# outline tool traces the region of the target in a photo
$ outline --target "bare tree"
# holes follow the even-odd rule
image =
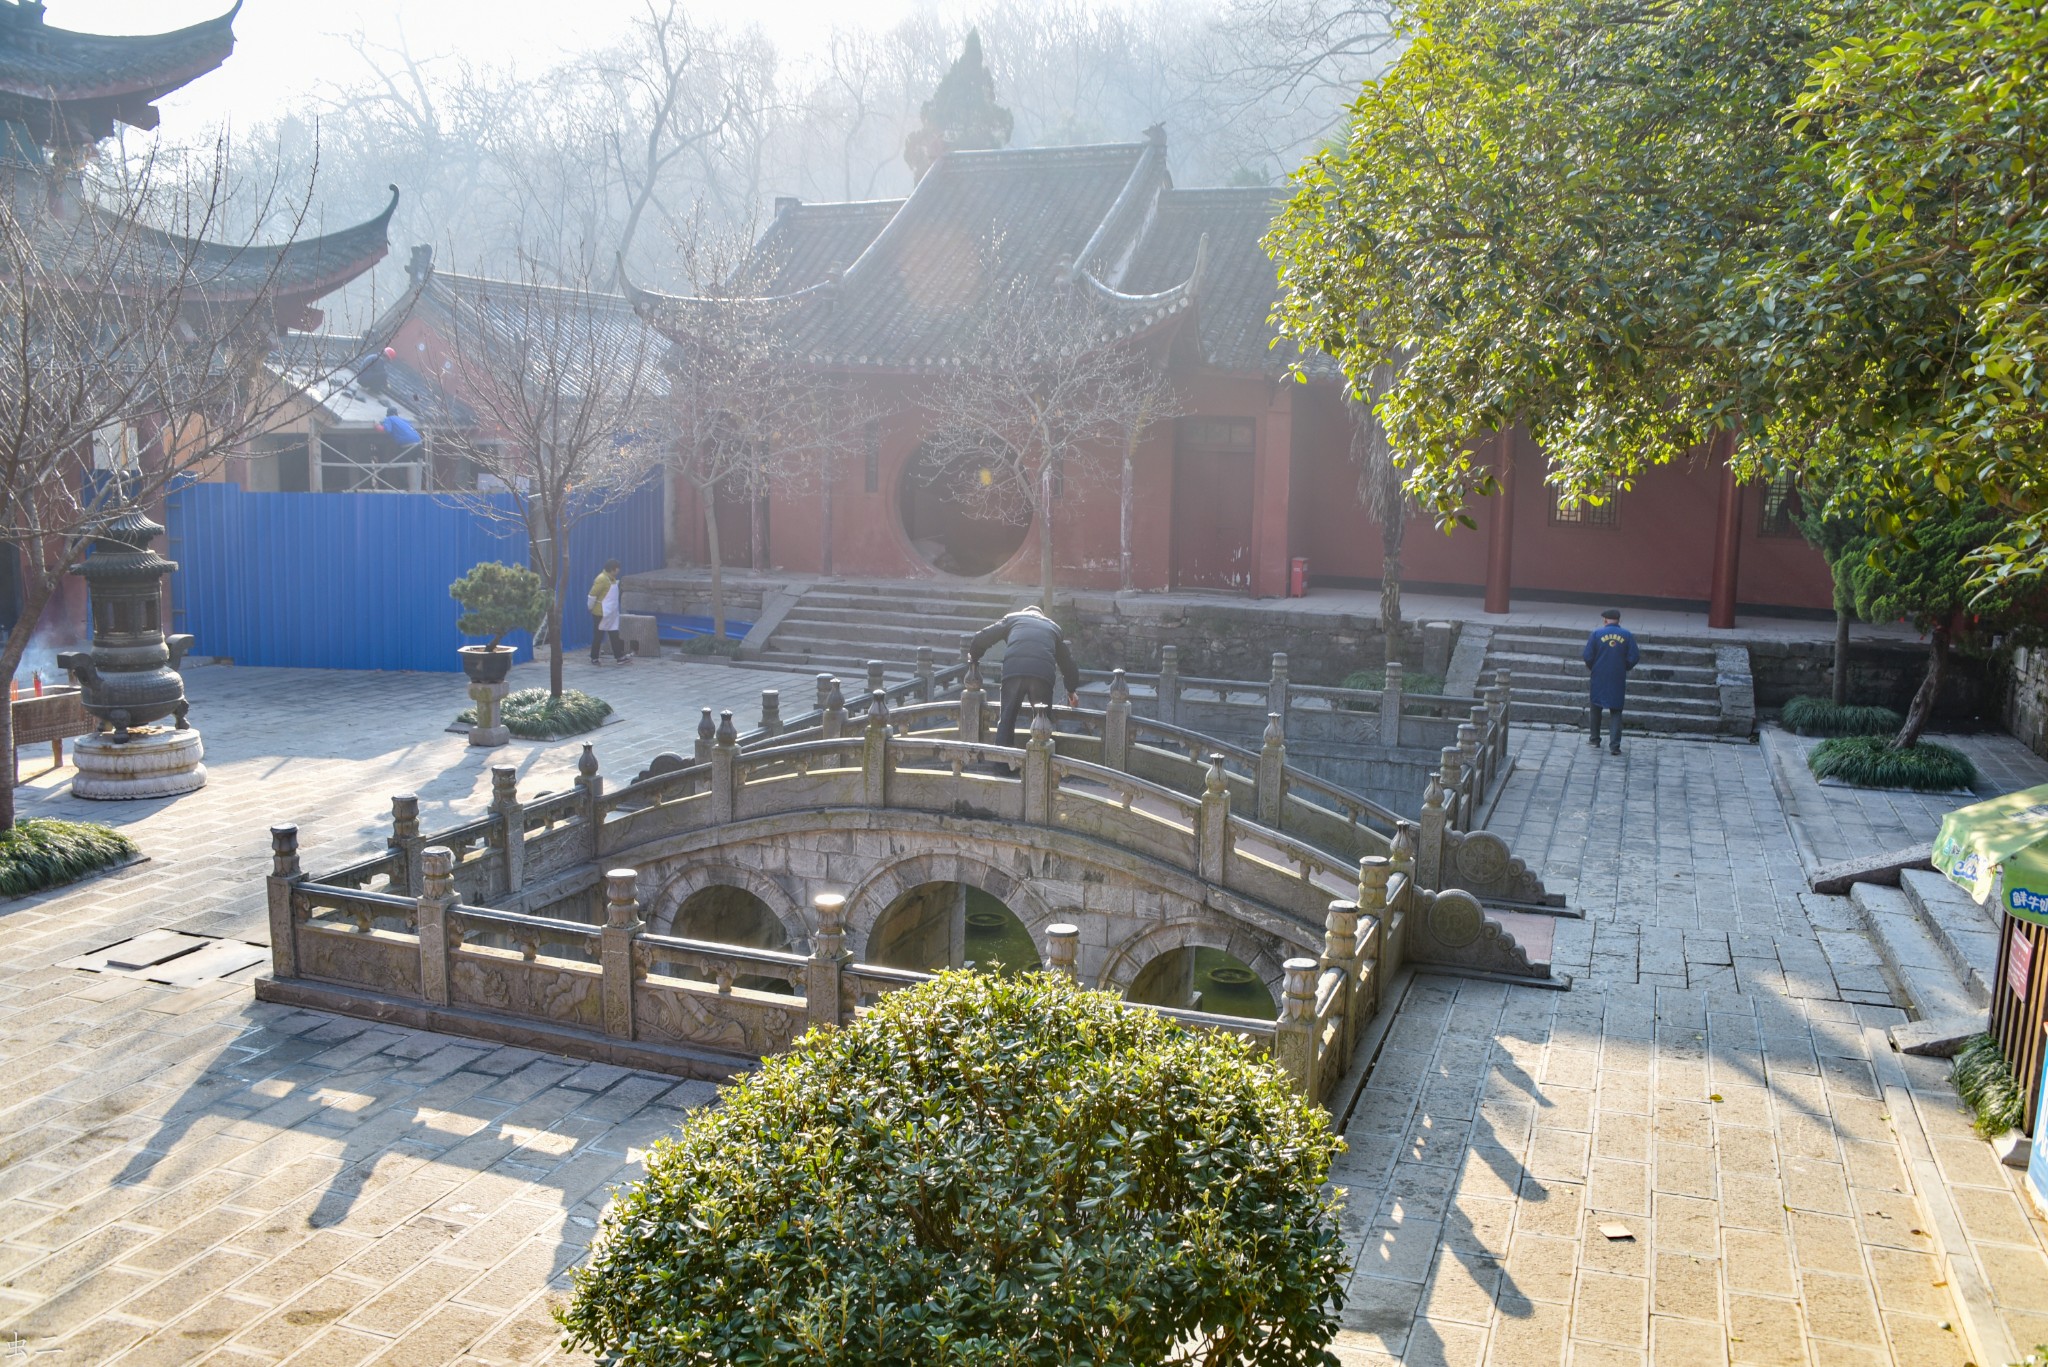
[[[1174,401],[1160,367],[1141,343],[1120,340],[1115,317],[1077,282],[1037,282],[1015,277],[997,290],[948,374],[923,399],[932,421],[931,447],[938,458],[928,476],[943,495],[982,520],[1037,527],[1041,605],[1051,610],[1055,583],[1056,509],[1063,493],[1106,481],[1110,452],[1126,448],[1149,423],[1174,415]]]
[[[1398,0],[1229,0],[1187,76],[1201,88],[1213,120],[1213,135],[1232,144],[1240,157],[1273,162],[1284,170],[1338,127],[1362,82],[1378,74],[1401,50]]]
[[[744,500],[754,521],[752,541],[758,558],[765,539],[759,516],[770,488],[787,495],[815,479],[829,480],[832,462],[861,441],[875,412],[853,387],[800,361],[791,351],[783,323],[799,300],[764,293],[777,265],[752,249],[749,234],[712,230],[700,217],[676,243],[683,271],[697,292],[681,298],[628,289],[640,314],[669,338],[669,467],[695,490],[707,537],[714,639],[725,639],[724,561],[718,522],[719,499],[732,494]]]
[[[568,594],[566,544],[576,524],[630,497],[658,465],[663,444],[661,342],[643,326],[622,297],[593,288],[591,268],[573,253],[527,250],[520,279],[506,280],[436,274],[426,287],[420,307],[437,309],[448,329],[452,368],[446,382],[478,413],[477,427],[448,438],[475,466],[487,489],[459,496],[488,515],[515,520],[525,532],[532,564],[549,589],[550,692],[559,697],[563,689],[563,615]]]
[[[18,563],[22,614],[0,649],[0,675],[10,684],[63,577],[84,560],[89,545],[122,509],[156,504],[172,479],[211,467],[248,439],[279,426],[297,407],[298,394],[268,381],[263,367],[282,329],[298,321],[299,301],[279,297],[288,244],[262,245],[246,235],[219,242],[228,222],[278,221],[268,204],[231,212],[226,143],[215,146],[209,175],[188,164],[171,174],[152,154],[39,175],[18,170],[13,193],[0,197],[0,540]],[[0,827],[12,827],[16,816],[12,779],[0,784]],[[13,755],[10,711],[0,705],[0,754]],[[319,361],[286,346],[296,374],[320,370]],[[306,220],[302,198],[285,214],[292,237]]]

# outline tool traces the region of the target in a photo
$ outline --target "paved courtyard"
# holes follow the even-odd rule
[[[1340,1349],[1349,1363],[1960,1363],[1970,1359],[1959,1296],[1978,1295],[2022,1349],[2048,1337],[2048,1274],[2041,1229],[1956,1111],[1942,1065],[1890,1054],[1882,1031],[1900,1017],[1840,901],[1805,894],[1796,844],[1760,748],[1641,740],[1617,760],[1564,733],[1530,733],[1493,822],[1587,918],[1559,923],[1557,962],[1578,981],[1570,993],[1418,977],[1348,1130],[1349,1229],[1359,1253]],[[55,775],[21,789],[26,812],[119,820],[142,842],[150,861],[76,888],[0,908],[0,1362],[521,1364],[559,1358],[546,1305],[582,1253],[610,1187],[636,1174],[643,1149],[712,1093],[702,1085],[255,1004],[242,975],[181,990],[59,967],[61,960],[159,926],[261,940],[269,824],[296,821],[313,870],[382,846],[391,794],[416,791],[430,831],[484,808],[490,763],[517,762],[524,794],[567,785],[581,742],[477,752],[443,729],[464,700],[456,678],[204,668],[189,677],[213,783],[175,802],[104,806],[72,801]],[[576,661],[570,682],[607,696],[626,719],[593,737],[615,783],[659,747],[686,748],[704,703],[753,719],[760,688],[780,684],[800,712],[810,679],[666,661],[594,672]],[[1967,1229],[1966,1287],[1933,1259],[1930,1219]]]

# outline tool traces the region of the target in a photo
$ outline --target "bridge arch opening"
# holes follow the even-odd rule
[[[972,884],[955,880],[920,883],[897,896],[877,919],[868,937],[866,959],[877,964],[928,972],[970,966],[982,971],[1013,974],[1039,967],[1039,951],[1024,923],[1000,898]]]
[[[1126,1000],[1136,1003],[1199,1010],[1215,1014],[1266,1020],[1277,1019],[1277,1006],[1268,987],[1248,964],[1224,951],[1202,946],[1185,946],[1157,955],[1140,970],[1125,993]]]
[[[693,892],[678,905],[671,919],[669,933],[678,937],[765,950],[788,951],[792,944],[786,927],[765,900],[743,887],[712,883]],[[784,979],[743,973],[733,979],[734,985],[746,989],[792,995],[796,989]],[[673,976],[708,982],[711,976],[688,965],[665,965],[662,970]]]

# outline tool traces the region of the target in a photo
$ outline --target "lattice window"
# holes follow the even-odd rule
[[[1587,496],[1567,507],[1562,493],[1555,495],[1551,503],[1550,520],[1554,523],[1587,526],[1614,527],[1618,525],[1619,482],[1611,478],[1596,486]],[[1589,500],[1596,497],[1600,500],[1597,504]]]
[[[1800,536],[1797,519],[1801,512],[1800,494],[1791,476],[1787,474],[1781,474],[1766,485],[1763,492],[1763,503],[1759,534],[1766,536]]]

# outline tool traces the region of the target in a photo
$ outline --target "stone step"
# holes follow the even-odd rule
[[[1504,634],[1497,630],[1488,648],[1491,656],[1518,655],[1534,659],[1580,660],[1584,644],[1584,636],[1571,640]],[[1642,662],[1701,668],[1711,671],[1715,664],[1715,652],[1707,648],[1687,646],[1665,646],[1639,641],[1639,653]]]
[[[1485,660],[1488,670],[1509,669],[1517,680],[1574,679],[1583,681],[1587,676],[1586,666],[1576,655],[1568,658],[1500,652],[1491,650]],[[1704,689],[1717,687],[1719,673],[1711,662],[1705,665],[1662,662],[1647,657],[1628,675],[1631,687],[1639,680],[1654,680]]]
[[[1937,872],[1909,869],[1900,872],[1900,889],[1906,901],[1950,963],[1975,1006],[1987,1009],[1992,999],[1991,984],[1996,981],[1999,931],[1990,918],[1964,890]]]
[[[1639,698],[1661,698],[1707,704],[1718,710],[1721,704],[1719,687],[1642,677],[1639,669],[1627,679],[1627,694],[1631,702]],[[1545,695],[1585,696],[1590,683],[1587,674],[1581,669],[1576,675],[1530,676],[1516,671],[1513,680],[1513,691],[1517,697]]]
[[[1718,713],[1677,712],[1631,707],[1624,711],[1624,732],[1701,735],[1715,735],[1721,732],[1721,719]],[[1515,724],[1546,723],[1563,726],[1582,727],[1588,723],[1587,702],[1582,695],[1570,701],[1547,701],[1524,699],[1517,693],[1510,718]]]
[[[1986,1014],[1962,981],[1946,953],[1915,912],[1903,890],[1861,882],[1853,887],[1849,896],[1898,990],[1905,996],[1904,1007],[1918,1020],[1936,1021],[1970,1017],[1981,1018]]]
[[[772,633],[771,644],[780,649],[802,648],[796,643],[836,643],[839,648],[853,650],[872,648],[876,652],[873,658],[888,658],[891,650],[913,659],[918,646],[929,646],[940,659],[949,664],[957,660],[965,633],[950,629],[923,629],[912,627],[886,627],[848,618],[833,620],[786,620]]]
[[[942,602],[974,606],[975,610],[1000,607],[1005,611],[1014,610],[1035,597],[1030,592],[993,589],[965,589],[948,586],[906,582],[886,585],[835,584],[814,586],[805,593],[805,601],[838,606],[871,606],[893,602]]]
[[[1631,686],[1627,698],[1626,712],[1633,714],[1639,711],[1699,717],[1718,721],[1721,715],[1718,698],[1656,696],[1639,692]],[[1589,704],[1589,696],[1584,683],[1570,690],[1525,690],[1518,687],[1513,690],[1513,700],[1518,717],[1527,708],[1562,708],[1583,712]]]
[[[950,630],[963,634],[972,633],[998,618],[993,611],[988,615],[955,613],[938,610],[936,605],[930,610],[904,608],[900,610],[863,609],[859,610],[817,607],[806,598],[792,609],[784,620],[789,623],[858,623],[864,626],[883,629]]]

